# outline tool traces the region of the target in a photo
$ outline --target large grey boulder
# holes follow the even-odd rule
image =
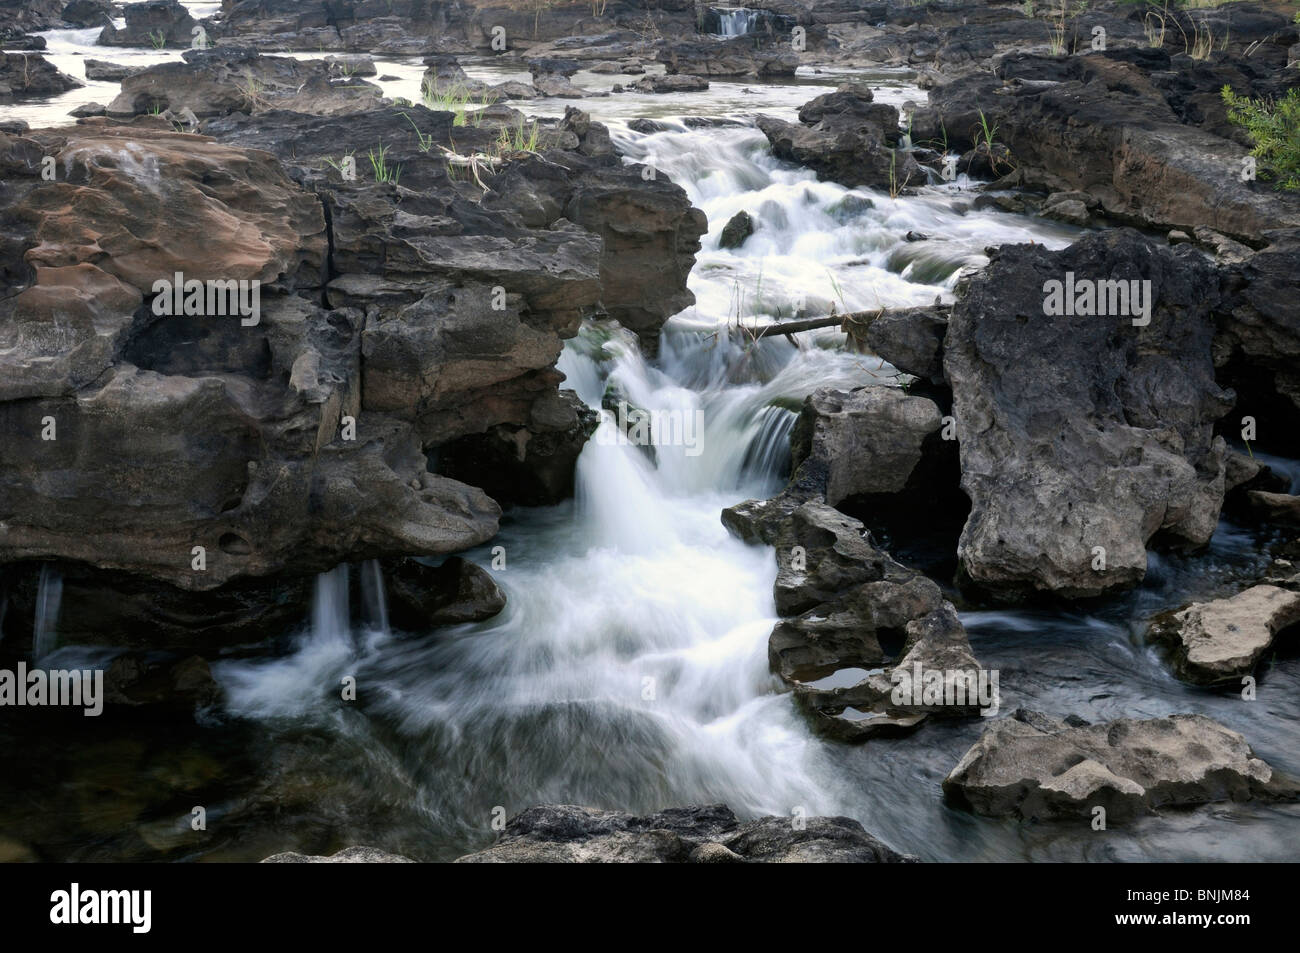
[[[65,74],[47,60],[42,54],[33,52],[0,52],[0,103],[23,98],[52,97],[85,84]]]
[[[953,606],[944,600],[938,585],[913,569],[903,566],[877,546],[863,524],[815,498],[800,503],[789,490],[772,501],[746,503],[724,512],[724,522],[736,532],[775,546],[778,570],[774,591],[778,613],[788,617],[777,624],[769,636],[769,662],[819,729],[830,736],[853,741],[910,731],[929,718],[963,717],[997,709],[996,684],[982,671]],[[939,692],[926,697],[916,676],[930,679]],[[977,697],[980,684],[986,689],[983,699]]]
[[[129,3],[123,7],[124,27],[118,29],[111,22],[102,29],[97,41],[99,45],[133,46],[144,47],[153,46],[170,49],[191,47],[194,38],[193,29],[199,25],[185,6],[176,0],[145,0],[145,2]]]
[[[937,305],[932,307],[887,310],[871,320],[861,334],[862,341],[873,353],[887,361],[899,370],[935,385],[944,385],[943,358],[943,343],[947,330],[950,307]]]
[[[1213,433],[1215,422],[1231,408],[1233,395],[1216,384],[1212,359],[1213,309],[1221,298],[1216,268],[1192,248],[1156,246],[1129,229],[1090,236],[1057,253],[1032,244],[999,249],[987,270],[972,280],[952,310],[944,356],[945,374],[952,388],[963,483],[973,506],[957,547],[962,571],[979,587],[1008,598],[1041,591],[1082,598],[1136,585],[1146,575],[1146,546],[1157,536],[1168,545],[1189,550],[1206,544],[1215,529],[1224,495],[1226,444]],[[1150,315],[1047,314],[1050,282],[1085,284],[1112,280],[1150,292]]]
[[[986,816],[1013,816],[1028,820],[1093,817],[1093,808],[1104,808],[1107,820],[1122,820],[1165,807],[1182,807],[1221,801],[1300,799],[1300,787],[1256,757],[1241,735],[1202,715],[1182,714],[1148,720],[1124,719],[1097,725],[1064,722],[1036,713],[1020,711],[991,725],[943,782],[944,791],[951,802]]]
[[[875,188],[894,189],[925,184],[926,176],[909,153],[895,148],[899,140],[899,113],[895,106],[874,102],[871,89],[847,83],[834,92],[817,97],[800,108],[798,124],[761,115],[756,123],[768,139],[775,157],[812,168],[821,179],[834,181],[850,187],[863,185]]]
[[[868,386],[851,391],[821,388],[807,397],[791,436],[794,483],[808,485],[815,481],[824,483],[824,501],[832,507],[854,496],[903,492],[924,458],[927,439],[938,438],[943,416],[937,404],[925,397],[911,396],[896,387]]]
[[[1176,671],[1182,679],[1199,684],[1235,683],[1253,671],[1260,658],[1273,644],[1275,637],[1285,629],[1300,623],[1300,592],[1268,584],[1251,587],[1229,598],[1193,604],[1179,611],[1165,614],[1153,623],[1151,637],[1173,644]]]

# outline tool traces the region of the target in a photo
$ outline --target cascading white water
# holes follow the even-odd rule
[[[369,629],[384,635],[390,634],[387,601],[381,565],[376,558],[363,562],[361,569],[361,586],[365,623]]]
[[[719,35],[723,37],[736,37],[750,34],[757,25],[760,15],[760,11],[745,8],[731,9],[718,8],[716,11],[719,19]]]
[[[33,659],[38,663],[53,651],[57,643],[57,624],[62,594],[62,579],[60,571],[47,563],[42,565],[39,577],[33,635]]]
[[[294,653],[268,663],[228,662],[214,666],[214,672],[227,686],[230,707],[252,717],[267,717],[316,709],[325,697],[339,698],[338,689],[343,675],[356,675],[352,663],[357,657],[359,648],[351,627],[348,564],[341,564],[330,571],[317,576],[313,598],[310,628],[297,636]],[[380,641],[380,633],[369,633],[372,637],[361,645],[362,650],[370,649]]]
[[[667,172],[709,216],[710,230],[689,281],[698,303],[665,326],[656,362],[645,360],[633,335],[618,328],[588,327],[566,347],[558,365],[582,399],[596,409],[607,399],[703,421],[698,443],[637,447],[618,440],[618,422],[608,411],[578,460],[574,504],[508,519],[490,546],[504,546],[508,569],[495,575],[510,599],[503,613],[488,622],[441,631],[431,638],[373,641],[350,655],[345,638],[324,622],[320,600],[338,588],[322,576],[313,634],[286,660],[218,666],[235,714],[320,720],[339,731],[365,732],[371,722],[339,721],[325,695],[296,691],[290,681],[335,682],[346,666],[368,690],[367,717],[401,735],[404,760],[384,763],[395,789],[415,786],[421,808],[439,830],[477,831],[496,804],[512,812],[533,804],[560,801],[635,810],[723,800],[742,812],[859,814],[856,792],[769,672],[766,641],[775,619],[772,589],[776,567],[772,550],[734,540],[719,521],[722,508],[778,489],[795,408],[817,386],[891,385],[895,371],[877,359],[844,351],[835,331],[753,341],[730,325],[789,315],[800,298],[808,314],[927,302],[948,293],[960,265],[981,260],[984,246],[999,240],[1061,241],[1063,232],[1018,218],[962,218],[945,198],[898,198],[826,183],[772,160],[758,131],[746,127],[698,131],[681,126],[647,136],[616,130],[622,150]],[[940,234],[929,271],[894,260],[909,228]],[[718,248],[721,226],[742,207],[756,215],[760,230],[738,250]],[[488,566],[492,558],[486,546],[468,557]]]

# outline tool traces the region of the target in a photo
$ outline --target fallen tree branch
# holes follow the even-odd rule
[[[862,330],[878,317],[885,313],[884,309],[873,311],[848,312],[820,317],[780,322],[761,326],[741,326],[742,330],[753,339],[774,335],[787,335],[812,330],[834,327],[851,334]]]

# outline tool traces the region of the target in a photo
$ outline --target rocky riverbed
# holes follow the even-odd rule
[[[1287,2],[1156,8],[1153,4],[768,3],[743,10],[672,2],[514,6],[367,0],[0,2],[0,746],[0,860],[839,862],[1285,859],[1300,812],[1300,370],[1300,192],[1285,190],[1220,91],[1269,104],[1300,93],[1300,18]],[[55,703],[3,676],[32,670],[100,672],[102,715]]]

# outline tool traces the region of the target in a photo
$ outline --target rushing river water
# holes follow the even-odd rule
[[[985,726],[980,720],[928,725],[909,737],[848,746],[815,736],[767,666],[767,636],[774,622],[774,553],[730,538],[718,519],[722,507],[777,491],[787,468],[791,405],[819,386],[895,386],[893,370],[874,357],[846,352],[835,331],[748,346],[725,329],[737,320],[788,314],[801,301],[809,314],[949,300],[960,268],[982,264],[985,247],[1029,240],[1060,248],[1078,232],[1037,218],[972,210],[960,182],[901,197],[826,183],[774,159],[748,117],[759,111],[784,116],[843,77],[840,73],[775,85],[715,83],[707,93],[661,97],[623,94],[584,100],[580,106],[608,125],[629,160],[648,162],[680,184],[711,223],[690,282],[698,303],[665,326],[658,358],[648,363],[625,332],[587,326],[560,359],[569,383],[593,407],[611,385],[637,406],[703,413],[699,447],[658,447],[655,461],[610,439],[609,419],[579,459],[576,499],[561,506],[509,511],[497,539],[468,556],[484,566],[505,553],[496,577],[510,599],[504,612],[488,622],[417,634],[390,630],[375,566],[341,567],[318,578],[314,614],[276,650],[217,663],[227,702],[195,725],[86,728],[34,737],[0,737],[18,763],[0,782],[0,838],[35,845],[50,859],[258,859],[283,848],[325,852],[360,842],[427,859],[449,859],[491,842],[493,815],[541,803],[574,803],[639,812],[675,805],[724,802],[741,814],[831,814],[852,816],[893,846],[929,860],[1293,860],[1298,808],[1232,804],[1165,814],[1098,834],[1086,824],[1025,824],[974,817],[943,805],[939,783]],[[1246,734],[1260,758],[1299,774],[1300,659],[1280,656],[1261,673],[1258,701],[1193,689],[1172,678],[1166,660],[1141,637],[1150,614],[1194,597],[1218,596],[1266,564],[1264,538],[1223,523],[1206,555],[1152,558],[1150,577],[1139,591],[1078,612],[967,610],[962,615],[981,663],[1000,672],[1003,705],[1100,720],[1201,711]],[[48,33],[56,64],[77,77],[80,55],[127,61],[173,58],[177,53],[94,49],[92,30]],[[19,107],[28,122],[56,123],[77,103],[113,95],[109,88],[75,91],[53,103]],[[422,67],[411,59],[380,62],[389,94],[413,96]],[[924,101],[903,73],[868,73],[883,102]],[[717,247],[722,226],[740,209],[753,214],[758,231],[738,250]],[[188,826],[193,804],[207,807],[209,831],[196,837]],[[663,120],[663,131],[637,134],[626,123],[642,116]],[[560,115],[565,100],[524,104],[530,114]],[[70,665],[92,656],[64,645],[48,657]],[[348,606],[349,573],[361,573],[362,608]],[[341,702],[338,686],[347,675],[357,678],[357,702]],[[734,120],[731,124],[689,128],[687,115]],[[483,62],[470,75],[499,81],[505,71]],[[607,89],[611,78],[579,73],[577,83]]]

